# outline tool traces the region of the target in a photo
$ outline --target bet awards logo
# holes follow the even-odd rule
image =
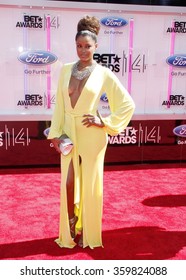
[[[136,144],[137,140],[137,135],[136,135],[138,130],[137,130],[133,127],[126,127],[126,129],[118,135],[116,136],[109,136],[109,144]]]
[[[116,72],[116,73],[120,71],[120,59],[122,59],[117,56],[119,55],[113,54],[100,54],[96,53],[95,55],[94,53],[94,60],[98,61],[96,62],[102,65],[103,66],[108,67],[111,71]]]
[[[18,22],[16,23],[16,27],[18,27],[23,28],[21,27],[28,28],[35,28],[33,29],[42,28],[43,26],[43,19],[39,16],[34,16],[24,15],[23,20],[23,22]]]
[[[116,72],[117,73],[121,72],[122,76],[124,76],[128,71],[129,63],[129,59],[126,54],[124,50],[123,53],[120,57],[118,54],[113,54],[107,53],[103,54],[95,53],[93,58],[94,58],[95,61],[101,65],[106,67],[110,69],[112,72]],[[131,63],[131,70],[143,74],[146,70],[147,67],[145,54],[136,54],[138,55],[134,55],[132,60]]]
[[[43,104],[43,97],[41,95],[37,94],[25,94],[25,100],[19,100],[17,104],[17,106],[26,106],[24,107],[33,106],[42,106]]]
[[[168,33],[186,33],[186,22],[181,22],[175,21],[174,23],[174,27],[168,27],[167,32]]]
[[[109,142],[107,142],[111,145],[134,144],[138,144],[138,147],[145,144],[151,144],[149,145],[159,144],[161,140],[160,126],[156,126],[146,125],[145,126],[140,123],[139,124],[138,129],[134,128],[133,126],[129,126],[122,132],[119,135],[115,136],[109,136]]]
[[[184,105],[184,101],[185,97],[182,95],[170,95],[170,96],[169,100],[167,100],[163,101],[162,105],[165,106],[163,105],[170,106],[181,106],[179,105],[183,106]]]
[[[44,13],[43,17],[39,16],[31,15],[26,15],[26,13],[23,17],[23,21],[19,21],[16,23],[16,27],[19,28],[26,28],[35,29],[39,29],[43,28],[44,30],[48,28],[48,27],[58,29],[60,25],[60,21],[59,16],[55,16],[45,15]]]

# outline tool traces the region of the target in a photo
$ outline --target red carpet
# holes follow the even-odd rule
[[[185,225],[186,215],[186,192],[185,188],[186,172],[186,165],[175,165],[167,165],[112,166],[105,167],[104,182],[104,205],[103,228],[103,238],[104,248],[99,248],[92,250],[88,248],[82,249],[77,247],[73,249],[61,249],[53,241],[57,236],[58,230],[59,208],[59,191],[60,177],[59,168],[41,169],[28,169],[0,170],[1,193],[0,198],[1,211],[0,218],[0,259],[29,259],[48,260],[53,259],[78,260],[85,259],[110,260],[114,259],[123,260],[160,260],[173,259],[186,260],[186,229]]]

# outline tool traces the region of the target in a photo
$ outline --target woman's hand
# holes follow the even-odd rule
[[[99,116],[100,115],[95,115],[97,116],[90,114],[86,114],[82,116],[84,117],[84,118],[82,122],[83,124],[84,125],[88,127],[93,126],[102,127],[100,128],[104,127],[104,124]]]
[[[50,139],[54,147],[58,153],[61,153],[59,146],[60,142],[61,142],[59,138],[52,138],[54,139]]]

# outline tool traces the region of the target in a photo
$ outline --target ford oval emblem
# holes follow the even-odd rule
[[[103,93],[100,99],[101,100],[104,102],[108,102],[108,99],[106,93]]]
[[[43,133],[47,138],[48,136],[50,131],[50,127],[46,128],[43,132]]]
[[[177,54],[179,55],[174,55],[167,58],[166,62],[170,65],[176,67],[186,67],[186,54]]]
[[[28,51],[21,53],[18,58],[20,62],[21,62],[25,64],[31,65],[38,66],[48,65],[53,63],[57,61],[57,56],[50,52],[46,51]]]
[[[106,17],[101,19],[101,24],[105,25],[103,26],[112,27],[122,27],[128,24],[128,23],[125,19],[118,17]]]
[[[186,137],[186,123],[185,125],[181,125],[174,128],[173,131],[174,134],[180,137]]]

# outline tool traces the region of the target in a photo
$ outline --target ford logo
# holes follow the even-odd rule
[[[20,62],[24,63],[25,64],[37,66],[41,66],[51,64],[57,61],[57,56],[50,52],[46,51],[27,51],[22,53],[21,53],[18,58]]]
[[[50,127],[46,128],[43,132],[43,133],[47,138],[48,136],[50,131]]]
[[[104,102],[108,102],[108,97],[107,99],[106,93],[103,93],[100,99],[101,100]]]
[[[186,123],[185,125],[181,125],[174,128],[173,131],[174,134],[180,137],[186,137]]]
[[[186,67],[186,53],[185,55],[181,55],[182,54],[178,55],[175,55],[168,57],[166,61],[169,65],[177,67]]]
[[[127,25],[128,23],[125,19],[118,17],[106,17],[102,19],[101,20],[101,24],[102,24],[108,27],[121,27]]]

